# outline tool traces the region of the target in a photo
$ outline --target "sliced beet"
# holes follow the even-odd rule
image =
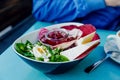
[[[96,31],[96,29],[93,25],[89,24],[84,24],[86,25],[82,25],[77,28],[79,29],[83,32],[82,37],[83,37],[95,31]]]
[[[48,31],[49,30],[45,28],[41,28],[39,34],[39,39],[40,39],[45,36],[45,35]]]
[[[66,26],[60,27],[66,29],[67,30],[71,30],[75,28],[77,28],[77,26],[75,25],[70,25]]]
[[[100,39],[100,38],[98,34],[95,34],[92,40],[93,41]]]

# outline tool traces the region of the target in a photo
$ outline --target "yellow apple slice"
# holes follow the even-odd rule
[[[96,32],[93,32],[93,33],[86,35],[88,36],[83,37],[82,45],[83,44],[85,44],[91,42]]]
[[[76,45],[82,44],[86,44],[92,41],[93,38],[96,32],[93,32],[93,33],[86,35],[88,36],[83,37],[78,40],[77,39]]]

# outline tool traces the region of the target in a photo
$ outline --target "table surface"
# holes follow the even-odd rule
[[[103,46],[106,40],[106,38],[109,34],[113,34],[117,33],[113,31],[101,30],[97,30],[97,32],[100,36],[101,37],[101,41],[100,45],[91,52],[90,55],[89,55],[74,68],[71,70],[65,73],[61,74],[45,74],[33,68],[27,64],[15,54],[15,53],[12,49],[12,45],[4,52],[0,55],[0,80],[81,80],[79,79],[86,80],[120,80],[120,64],[115,62],[111,59],[108,59],[98,67],[98,68],[91,72],[89,74],[84,72],[84,69],[91,64],[100,59],[104,57],[105,55],[103,48]],[[30,32],[31,31],[38,29],[42,27],[44,27],[52,24],[53,23],[40,22],[36,22],[25,34]]]

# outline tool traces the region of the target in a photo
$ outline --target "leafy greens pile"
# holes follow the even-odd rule
[[[28,40],[24,43],[21,41],[20,43],[16,43],[15,46],[16,51],[22,55],[29,58],[36,60],[42,61],[46,61],[46,57],[47,58],[47,62],[60,62],[69,61],[69,59],[67,57],[60,54],[62,50],[62,49],[57,48],[53,49],[50,47],[43,44],[39,41],[38,41],[34,44],[33,44]],[[36,45],[42,47],[42,51],[43,49],[46,54],[43,53],[35,53],[33,50],[33,49]],[[44,54],[44,56],[36,57],[35,54],[39,55],[39,54],[43,55]],[[39,52],[39,49],[38,50]]]

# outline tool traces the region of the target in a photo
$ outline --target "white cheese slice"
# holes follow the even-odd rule
[[[94,41],[93,41],[84,45],[82,44],[79,45],[73,48],[66,50],[62,52],[61,51],[61,55],[64,55],[65,56],[71,61],[78,57],[79,56],[91,47],[96,44],[100,42],[100,40],[96,40]]]

